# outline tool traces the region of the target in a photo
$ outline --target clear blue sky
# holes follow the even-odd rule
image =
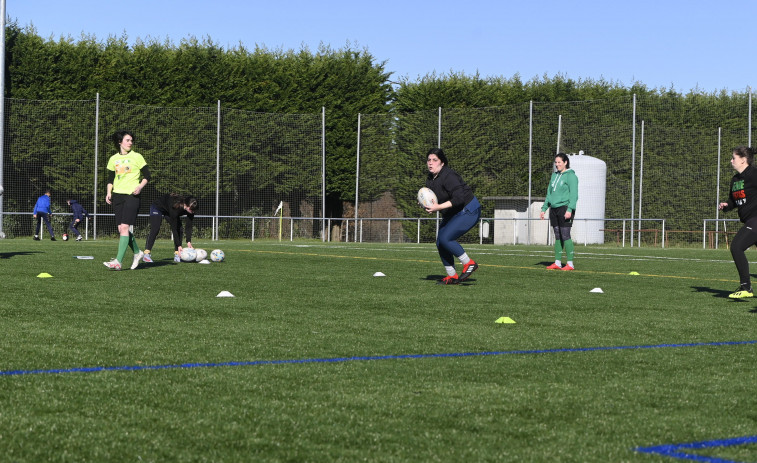
[[[6,0],[7,17],[24,27],[32,25],[43,38],[78,37],[87,33],[104,42],[110,36],[127,36],[131,44],[138,38],[168,40],[176,44],[187,37],[208,38],[227,49],[242,44],[250,50],[257,45],[273,49],[316,50],[321,42],[338,50],[349,43],[353,48],[366,49],[379,61],[386,61],[386,69],[393,73],[392,80],[453,72],[510,78],[517,74],[526,82],[534,77],[562,75],[575,80],[603,78],[629,87],[636,80],[652,88],[672,88],[684,94],[695,87],[708,93],[721,90],[742,91],[757,85],[757,39],[753,25],[757,12],[757,0],[638,0],[634,1],[482,0],[403,0],[364,1],[322,0],[131,0],[125,3],[108,0]]]

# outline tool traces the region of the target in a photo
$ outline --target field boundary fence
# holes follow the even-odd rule
[[[575,217],[576,223],[603,221],[604,240],[622,246],[655,245],[655,232],[660,245],[697,245],[702,221],[726,224],[715,205],[728,196],[730,149],[751,143],[752,98],[750,94],[724,101],[711,111],[693,111],[675,101],[636,95],[589,101],[547,103],[531,102],[488,108],[441,108],[410,113],[357,114],[353,139],[339,142],[354,147],[354,162],[332,159],[326,149],[327,108],[308,114],[259,113],[215,106],[203,108],[141,106],[100,100],[69,101],[5,100],[5,128],[1,178],[5,193],[0,196],[0,236],[16,237],[31,236],[34,225],[30,215],[36,198],[51,188],[57,231],[66,229],[67,199],[76,199],[93,215],[85,230],[92,239],[117,234],[111,210],[104,200],[107,160],[116,150],[109,137],[117,130],[128,129],[135,133],[135,150],[145,155],[154,177],[142,195],[142,214],[160,194],[174,192],[194,194],[201,201],[196,223],[197,235],[210,239],[279,237],[278,225],[272,222],[278,207],[294,226],[281,232],[282,237],[326,240],[419,242],[434,236],[439,223],[416,204],[416,192],[426,181],[425,153],[432,147],[443,147],[451,165],[470,184],[483,204],[480,236],[488,225],[490,233],[516,233],[516,241],[535,245],[551,239],[537,219],[558,152],[568,153],[579,178],[579,200]],[[354,175],[354,193],[343,192],[340,216],[326,215],[327,170]],[[727,235],[714,231],[714,246]],[[141,216],[137,228],[147,228]],[[510,222],[510,228],[494,226]]]
[[[702,243],[703,249],[710,248],[715,249],[719,249],[721,239],[728,248],[730,241],[730,237],[736,234],[740,228],[741,224],[740,219],[720,219],[707,219],[703,220],[702,237]],[[732,224],[729,231],[729,224]]]

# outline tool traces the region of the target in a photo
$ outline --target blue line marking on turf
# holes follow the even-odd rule
[[[757,436],[747,436],[735,438],[705,441],[677,444],[664,445],[645,447],[639,447],[633,450],[644,453],[656,454],[676,458],[711,463],[740,463],[735,461],[714,457],[703,456],[684,452],[680,449],[700,449],[718,447],[725,447],[757,443]]]
[[[625,350],[673,348],[733,346],[757,344],[757,340],[743,341],[710,342],[646,345],[614,346],[577,348],[565,348],[530,350],[498,351],[458,353],[416,354],[374,356],[362,356],[327,358],[317,358],[274,360],[240,361],[213,363],[192,363],[160,365],[104,366],[57,369],[9,370],[0,370],[0,376],[13,376],[43,374],[90,373],[112,371],[130,371],[153,370],[184,368],[205,368],[239,366],[251,366],[318,363],[340,363],[358,361],[421,359],[461,357],[493,356],[498,355],[523,355]]]

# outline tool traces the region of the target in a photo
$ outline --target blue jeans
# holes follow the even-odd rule
[[[449,218],[445,218],[441,223],[436,242],[437,248],[443,264],[446,266],[454,266],[454,257],[458,257],[465,253],[463,248],[456,240],[475,226],[478,222],[481,216],[481,205],[475,196],[460,212]]]

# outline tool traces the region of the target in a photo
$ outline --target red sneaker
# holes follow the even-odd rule
[[[548,269],[554,270],[555,269],[561,269],[561,266],[555,263],[552,264],[546,267]]]
[[[459,282],[465,281],[468,277],[469,278],[472,273],[479,267],[477,263],[475,261],[471,260],[468,263],[463,266],[463,270],[462,273],[459,278]]]
[[[567,265],[561,269],[564,271],[570,271],[575,270],[575,268],[569,265]]]
[[[437,282],[437,284],[449,285],[450,284],[457,284],[459,281],[458,275],[456,274],[453,276],[449,276],[445,277]]]

